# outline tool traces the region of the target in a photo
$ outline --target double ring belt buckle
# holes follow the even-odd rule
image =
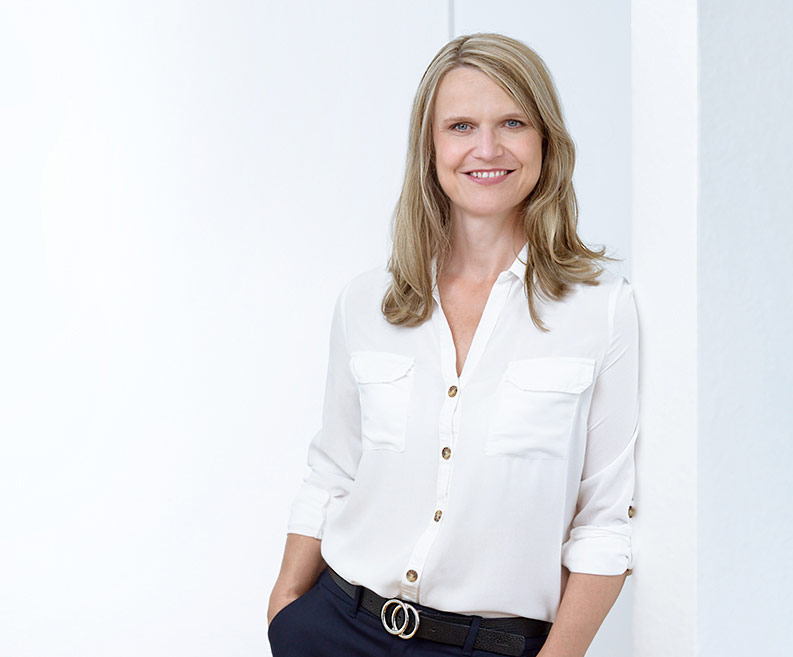
[[[384,627],[390,634],[398,636],[403,639],[411,639],[416,633],[419,626],[419,611],[415,607],[408,603],[398,599],[390,599],[385,602],[381,611],[381,621]],[[410,622],[410,612],[413,612],[415,619],[415,625],[410,633],[404,634]],[[396,620],[396,615],[401,608],[404,614],[404,623],[398,627]],[[386,619],[387,608],[392,604],[396,605],[391,615],[390,622]]]

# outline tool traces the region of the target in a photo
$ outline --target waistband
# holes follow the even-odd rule
[[[445,612],[424,606],[420,609],[406,601],[395,598],[388,599],[363,586],[351,584],[328,566],[327,570],[333,582],[352,600],[359,596],[360,606],[381,619],[385,631],[404,639],[417,637],[451,645],[465,646],[473,624],[477,625],[473,648],[516,657],[523,654],[527,639],[547,636],[553,623],[539,620],[519,617],[485,618],[478,616]]]

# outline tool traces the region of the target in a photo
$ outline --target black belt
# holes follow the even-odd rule
[[[384,598],[367,588],[360,586],[360,606],[381,619],[386,630],[393,634],[407,639],[414,636],[450,645],[464,646],[474,617],[460,614],[451,615],[436,611],[430,612],[424,609],[417,609],[409,603],[395,598],[391,599]],[[523,654],[526,638],[540,637],[548,634],[552,625],[550,622],[518,617],[481,618],[479,629],[473,645],[475,649],[517,657]],[[354,599],[357,586],[348,582],[328,566],[331,578],[349,597]]]

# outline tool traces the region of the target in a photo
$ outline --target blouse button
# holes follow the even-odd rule
[[[412,569],[407,571],[406,576],[407,580],[411,582],[415,582],[417,579],[417,572]]]
[[[434,521],[437,522],[441,519],[442,515],[442,511],[437,509],[434,515]]]
[[[442,457],[447,460],[450,458],[451,454],[451,449],[448,447],[444,447],[442,451]]]
[[[635,511],[633,506],[629,506],[628,511],[628,517],[631,518],[635,515]]]
[[[458,390],[457,386],[453,385],[448,389],[448,395],[449,397],[453,397],[457,395]]]

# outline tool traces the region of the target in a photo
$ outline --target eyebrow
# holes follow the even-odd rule
[[[443,123],[459,122],[468,121],[474,121],[470,117],[462,116],[457,116],[455,117],[449,117],[442,119]],[[516,118],[527,120],[529,119],[524,113],[520,112],[513,112],[500,117],[501,120]]]

